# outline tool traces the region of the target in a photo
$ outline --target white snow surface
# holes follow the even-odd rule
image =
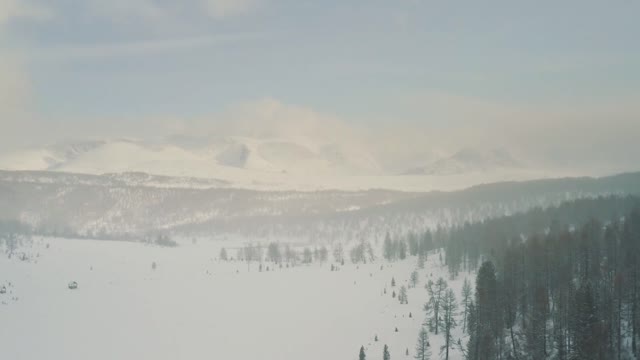
[[[448,275],[435,253],[430,255],[417,287],[408,290],[409,305],[402,305],[390,295],[408,280],[417,263],[415,257],[392,263],[378,261],[364,265],[345,264],[339,271],[331,272],[329,263],[306,265],[260,272],[257,263],[225,262],[216,260],[220,246],[228,247],[231,256],[235,256],[234,246],[242,246],[242,242],[199,241],[184,243],[176,248],[163,248],[139,243],[45,238],[37,239],[17,250],[27,254],[30,260],[22,261],[15,255],[10,259],[4,254],[0,258],[0,285],[10,284],[8,294],[0,294],[0,357],[4,359],[65,359],[283,359],[356,359],[361,345],[365,346],[368,360],[381,358],[384,344],[389,346],[392,359],[411,359],[424,314],[421,308],[428,298],[423,285],[430,279]],[[437,358],[444,337],[430,333],[432,360]],[[473,278],[473,274],[463,274],[449,283],[459,298],[464,277]],[[78,290],[69,290],[67,283],[78,281]],[[450,359],[462,359],[461,354],[453,349]],[[462,336],[460,325],[453,334],[456,339]],[[390,288],[391,277],[396,278],[397,286]],[[157,263],[157,269],[151,270],[152,261]]]

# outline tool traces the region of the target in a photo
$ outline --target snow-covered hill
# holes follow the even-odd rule
[[[121,139],[98,141],[70,142],[45,147],[0,154],[0,170],[18,171],[22,170],[62,172],[84,174],[143,173],[169,177],[211,179],[221,180],[230,187],[265,190],[307,190],[336,189],[347,190],[384,189],[410,191],[455,190],[483,183],[576,175],[566,170],[552,171],[521,166],[506,150],[479,151],[467,149],[422,167],[416,167],[398,176],[397,168],[401,163],[390,165],[386,161],[379,161],[380,151],[375,151],[361,142],[337,141],[300,136],[279,137],[222,136],[174,136],[156,141]]]
[[[460,151],[449,157],[443,158],[424,166],[413,168],[407,171],[406,174],[414,174],[444,176],[448,175],[467,174],[480,172],[484,173],[509,170],[519,169],[523,166],[519,161],[515,160],[507,150],[503,149],[480,150],[467,148]]]
[[[380,238],[388,231],[397,232],[416,231],[441,225],[450,225],[522,211],[535,206],[545,206],[581,197],[609,194],[640,194],[640,173],[630,174],[597,179],[578,178],[490,184],[452,192],[406,192],[382,190],[350,191],[327,190],[321,191],[262,191],[232,188],[223,180],[164,177],[138,173],[112,174],[99,176],[51,172],[14,172],[0,171],[0,220],[18,221],[34,228],[37,232],[49,234],[65,233],[86,236],[139,237],[148,233],[163,232],[182,234],[242,234],[267,238],[277,236],[330,239],[339,238],[353,239],[361,237]]]
[[[284,173],[348,175],[378,174],[380,170],[374,158],[364,149],[337,143],[316,143],[300,138],[255,138],[231,136],[227,137],[190,138],[186,137],[174,138],[153,142],[120,139],[105,141],[66,143],[47,147],[23,150],[0,155],[0,169],[9,170],[44,170],[93,174],[128,172],[146,172],[152,174],[172,176],[223,177],[232,178],[247,175],[259,178],[258,173]]]

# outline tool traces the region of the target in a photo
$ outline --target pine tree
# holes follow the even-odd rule
[[[498,337],[501,337],[502,328],[500,324],[500,314],[497,301],[497,287],[495,269],[493,263],[489,261],[485,261],[480,268],[477,275],[476,286],[475,317],[474,322],[473,344],[474,348],[467,351],[472,354],[469,358],[475,360],[492,360],[496,358],[496,351],[495,347]]]
[[[411,286],[415,288],[418,283],[419,279],[419,275],[417,271],[413,271],[411,274],[410,280]]]
[[[388,348],[388,347],[385,343],[383,351],[383,360],[390,360],[390,354]]]
[[[442,278],[439,278],[435,283],[430,280],[425,287],[428,291],[429,299],[423,308],[427,315],[426,325],[428,325],[430,330],[438,334],[442,323],[442,317],[440,316],[440,312],[443,301],[448,285],[446,281]]]
[[[220,260],[225,261],[227,261],[228,257],[227,252],[225,248],[223,248],[220,250],[220,254],[219,256]]]
[[[470,281],[465,277],[462,289],[462,295],[463,317],[463,333],[467,330],[466,326],[467,322],[467,318],[469,313],[469,306],[472,301],[472,293]]]
[[[398,256],[400,260],[404,260],[406,258],[407,254],[407,246],[405,242],[406,241],[400,240],[399,239],[397,247],[398,249]]]
[[[455,318],[457,311],[458,306],[455,297],[453,290],[449,289],[446,293],[442,306],[443,316],[443,327],[445,339],[445,344],[441,348],[441,355],[444,351],[445,360],[449,360],[449,352],[454,344],[454,340],[452,335],[452,331],[457,325]]]
[[[313,255],[311,251],[308,247],[305,247],[303,251],[303,262],[307,264],[310,264],[313,260]]]
[[[431,354],[430,349],[430,345],[428,339],[428,333],[426,328],[422,327],[419,333],[416,349],[415,359],[420,360],[426,360],[430,359]]]
[[[359,354],[359,360],[366,360],[366,355],[364,350],[364,346],[361,346],[361,348]]]
[[[467,356],[466,356],[468,360],[477,360],[476,350],[478,334],[478,324],[476,320],[476,312],[475,305],[472,301],[469,304],[469,311],[467,321],[467,333],[469,334],[469,338],[467,346]]]
[[[327,261],[328,257],[328,251],[326,247],[326,246],[323,245],[319,250],[318,256],[320,261],[321,262],[323,263]]]
[[[573,340],[571,344],[571,354],[570,359],[575,360],[593,360],[598,359],[598,344],[601,339],[598,338],[597,329],[598,323],[591,285],[588,283],[580,287],[576,292],[574,302],[574,307],[572,325]]]
[[[402,286],[401,286],[398,298],[401,304],[408,304],[408,300],[407,289],[404,285]]]
[[[268,244],[267,251],[267,256],[268,260],[272,262],[277,263],[281,262],[282,258],[282,257],[279,244],[275,242],[272,242]]]
[[[421,253],[418,256],[418,268],[423,269],[424,269],[425,265],[425,255]]]
[[[390,235],[387,231],[383,244],[383,254],[384,258],[388,261],[390,261],[394,258],[393,245],[390,236]]]
[[[416,234],[412,232],[410,232],[408,236],[409,253],[412,257],[418,255],[419,247],[418,240]]]
[[[334,260],[342,265],[344,265],[344,249],[342,243],[338,242],[334,247],[333,250],[333,254]]]
[[[433,241],[431,232],[427,230],[424,234],[419,244],[419,255],[423,255],[424,256],[426,262],[428,252],[432,249],[433,245]]]
[[[521,264],[519,255],[521,252],[520,245],[513,245],[504,251],[502,265],[502,269],[499,282],[500,286],[501,308],[502,307],[505,328],[509,329],[509,333],[511,342],[511,349],[513,356],[518,357],[519,352],[518,345],[514,331],[514,327],[518,316],[518,300],[524,296],[522,290],[524,282],[518,280],[522,279],[522,270],[523,264]],[[518,244],[517,239],[514,239],[513,244]]]

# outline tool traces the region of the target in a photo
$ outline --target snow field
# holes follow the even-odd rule
[[[356,359],[360,346],[364,345],[369,359],[381,358],[384,344],[388,345],[393,359],[404,359],[407,347],[412,359],[419,329],[424,319],[423,305],[427,300],[426,281],[441,276],[448,280],[446,268],[440,265],[437,254],[431,254],[420,274],[418,287],[408,290],[409,305],[402,305],[390,295],[406,284],[417,263],[415,256],[392,264],[379,260],[373,263],[356,265],[347,262],[339,271],[330,271],[330,263],[278,268],[265,262],[271,271],[258,272],[258,263],[252,263],[249,270],[246,262],[222,262],[217,260],[220,245],[227,246],[230,256],[236,256],[232,247],[243,244],[200,241],[172,249],[127,242],[57,239],[38,239],[24,250],[31,255],[31,261],[22,261],[17,257],[0,256],[0,285],[11,282],[10,294],[0,294],[0,358],[12,359],[315,359]],[[433,360],[438,357],[443,338],[430,333]],[[454,281],[449,281],[459,301],[464,273]],[[69,290],[67,284],[74,279],[79,285],[78,290]],[[450,359],[461,359],[460,352],[454,351]],[[389,286],[393,276],[396,280],[396,288]],[[461,336],[460,326],[455,332],[456,339]]]

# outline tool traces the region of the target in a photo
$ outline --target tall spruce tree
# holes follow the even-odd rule
[[[426,328],[422,327],[419,333],[416,349],[415,359],[420,360],[426,360],[430,359],[431,354],[429,341],[428,340],[428,333]]]
[[[402,285],[399,292],[398,298],[401,304],[408,304],[408,299],[407,288],[403,285]]]
[[[429,329],[437,334],[442,324],[442,318],[440,312],[448,285],[446,281],[442,278],[439,278],[435,283],[430,280],[425,287],[426,287],[429,297],[428,302],[424,305],[423,309],[426,313],[427,318],[425,324],[428,325]]]
[[[598,359],[598,347],[601,340],[598,335],[598,322],[591,283],[584,284],[576,291],[574,299],[574,307],[572,325],[573,340],[571,343],[571,354],[570,359],[575,360],[594,360]]]
[[[443,318],[443,328],[445,340],[445,344],[441,348],[441,355],[444,354],[444,359],[449,360],[449,353],[454,344],[454,338],[453,340],[452,330],[458,325],[455,319],[457,314],[458,305],[455,298],[455,295],[452,289],[448,289],[446,293],[442,306]]]
[[[467,319],[469,312],[469,307],[472,302],[472,293],[471,284],[469,280],[465,278],[463,283],[462,292],[462,302],[461,302],[463,309],[463,332],[467,332]]]
[[[501,316],[498,305],[496,274],[494,264],[490,261],[485,261],[481,266],[477,274],[476,287],[476,294],[475,309],[476,313],[475,326],[475,348],[469,350],[474,353],[473,359],[478,360],[492,360],[496,358],[498,352],[496,348],[498,338],[502,336]]]
[[[387,232],[383,243],[383,256],[387,261],[391,261],[395,258],[394,249],[393,245],[389,232]]]

